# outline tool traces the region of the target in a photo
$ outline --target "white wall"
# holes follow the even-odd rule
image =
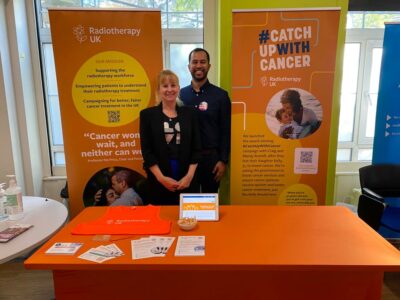
[[[65,177],[48,177],[43,179],[43,191],[42,196],[45,197],[56,200],[61,201],[63,200],[60,196],[61,189],[64,188],[66,181]]]
[[[0,1],[0,131],[1,143],[0,158],[0,182],[6,181],[6,174],[16,174],[19,184],[24,186],[24,181],[22,163],[22,159],[21,144],[19,138],[19,131],[17,119],[16,102],[13,82],[9,36],[9,1]]]
[[[358,170],[362,167],[370,164],[370,162],[365,162],[363,163],[338,163],[336,167],[335,186],[335,191],[334,196],[335,202],[343,202],[352,204],[357,206],[358,202],[358,192],[355,192],[354,189],[360,189],[359,174]]]
[[[335,180],[335,189],[334,196],[335,202],[343,202],[355,205],[358,203],[358,199],[355,198],[355,194],[353,189],[360,187],[359,180],[359,176],[357,172],[344,172],[342,173],[336,173]]]

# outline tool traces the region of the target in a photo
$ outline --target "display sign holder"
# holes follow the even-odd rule
[[[219,221],[219,199],[217,193],[199,194],[182,193],[180,196],[180,218],[196,218],[197,221]]]

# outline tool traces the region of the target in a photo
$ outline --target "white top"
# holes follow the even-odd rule
[[[314,111],[305,107],[303,107],[303,113],[301,123],[300,125],[303,126],[313,124],[319,121]]]
[[[31,224],[34,226],[6,243],[0,243],[0,263],[3,263],[12,259],[20,256],[27,252],[28,252],[39,246],[46,241],[62,227],[67,220],[68,216],[68,210],[63,204],[55,200],[39,197],[23,196],[24,218],[15,221],[5,220],[0,222],[0,230],[3,230],[13,224],[19,223],[26,224]]]
[[[301,125],[300,127],[296,121],[292,121],[288,124],[284,124],[279,128],[278,135],[281,137],[292,139],[296,139],[300,137],[299,136],[304,128]],[[292,130],[287,133],[284,134],[285,130],[289,130],[287,129],[292,128]]]
[[[142,199],[140,197],[134,190],[133,188],[129,188],[123,192],[120,196],[120,197],[115,200],[110,206],[134,206],[143,205]]]

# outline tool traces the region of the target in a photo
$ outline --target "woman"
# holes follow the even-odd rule
[[[178,97],[180,88],[178,76],[168,69],[160,72],[157,79],[156,106],[144,109],[140,114],[140,128],[141,146],[144,163],[144,167],[147,173],[148,177],[150,193],[150,203],[161,205],[175,205],[179,204],[179,194],[182,192],[199,192],[198,184],[195,179],[195,173],[198,162],[201,157],[201,145],[199,128],[196,113],[192,108],[181,106]]]

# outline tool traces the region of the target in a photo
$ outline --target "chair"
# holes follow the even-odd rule
[[[69,196],[68,187],[68,183],[66,180],[65,186],[61,189],[60,194],[61,199],[62,197],[62,202],[67,208],[69,211]]]
[[[362,193],[360,196],[357,210],[358,216],[370,226],[385,237],[399,237],[400,231],[400,165],[381,164],[383,165],[370,165],[359,169],[360,182]]]
[[[70,214],[69,203],[69,196],[68,187],[68,183],[66,180],[65,186],[61,189],[60,194],[61,199],[62,197],[62,202],[66,207],[68,212],[68,216],[67,221],[69,221]]]

